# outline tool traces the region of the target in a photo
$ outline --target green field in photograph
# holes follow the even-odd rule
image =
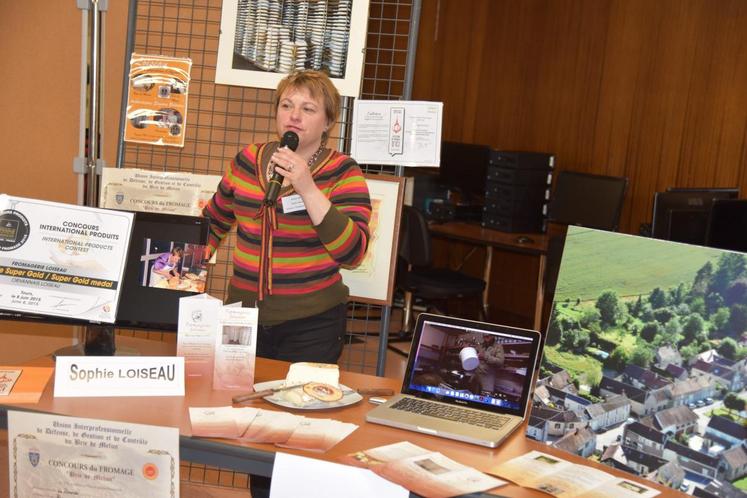
[[[583,301],[595,299],[605,290],[614,290],[621,297],[648,293],[656,287],[666,289],[682,282],[689,285],[700,268],[709,260],[715,264],[721,252],[710,248],[681,244],[570,226],[564,250],[559,280],[556,288],[555,301],[574,300],[579,298]]]

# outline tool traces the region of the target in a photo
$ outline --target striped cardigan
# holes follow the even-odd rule
[[[313,226],[305,210],[283,213],[281,197],[294,194],[291,187],[282,188],[276,207],[277,229],[272,232],[271,290],[258,302],[262,220],[259,215],[267,182],[265,174],[270,157],[279,145],[276,141],[268,144],[248,146],[235,157],[212,199],[204,209],[204,214],[211,218],[209,244],[212,252],[237,221],[237,242],[233,257],[234,272],[229,289],[229,302],[240,300],[248,307],[258,303],[260,324],[267,325],[315,315],[347,300],[348,290],[341,280],[339,267],[354,267],[362,261],[369,239],[368,225],[371,214],[371,205],[368,190],[361,170],[353,159],[336,151],[325,150],[311,167],[317,187],[331,200],[332,206],[318,227]]]

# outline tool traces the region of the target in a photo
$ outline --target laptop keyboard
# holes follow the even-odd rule
[[[430,402],[416,398],[406,397],[391,405],[390,408],[438,418],[496,430],[501,428],[513,418],[490,413],[461,408],[456,406]]]

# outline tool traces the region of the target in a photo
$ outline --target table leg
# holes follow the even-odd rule
[[[544,302],[544,289],[545,281],[544,277],[546,264],[546,254],[541,254],[539,258],[538,267],[537,283],[536,287],[537,291],[535,299],[535,304],[533,324],[533,328],[538,331],[542,332],[540,329],[542,322]]]
[[[482,303],[484,315],[484,320],[489,320],[489,293],[491,273],[492,266],[493,252],[493,247],[490,245],[486,245],[485,269],[484,270],[483,278],[486,284],[482,297]]]

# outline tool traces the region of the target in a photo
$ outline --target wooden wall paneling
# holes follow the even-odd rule
[[[653,193],[672,186],[691,187],[740,186],[747,195],[745,164],[747,156],[747,3],[742,0],[657,0],[555,0],[471,2],[468,10],[459,0],[424,1],[413,98],[444,101],[444,139],[487,144],[504,149],[551,151],[557,155],[557,168],[629,177],[630,182],[622,217],[621,230],[636,233],[640,223],[650,221]],[[478,54],[482,63],[472,63]]]

